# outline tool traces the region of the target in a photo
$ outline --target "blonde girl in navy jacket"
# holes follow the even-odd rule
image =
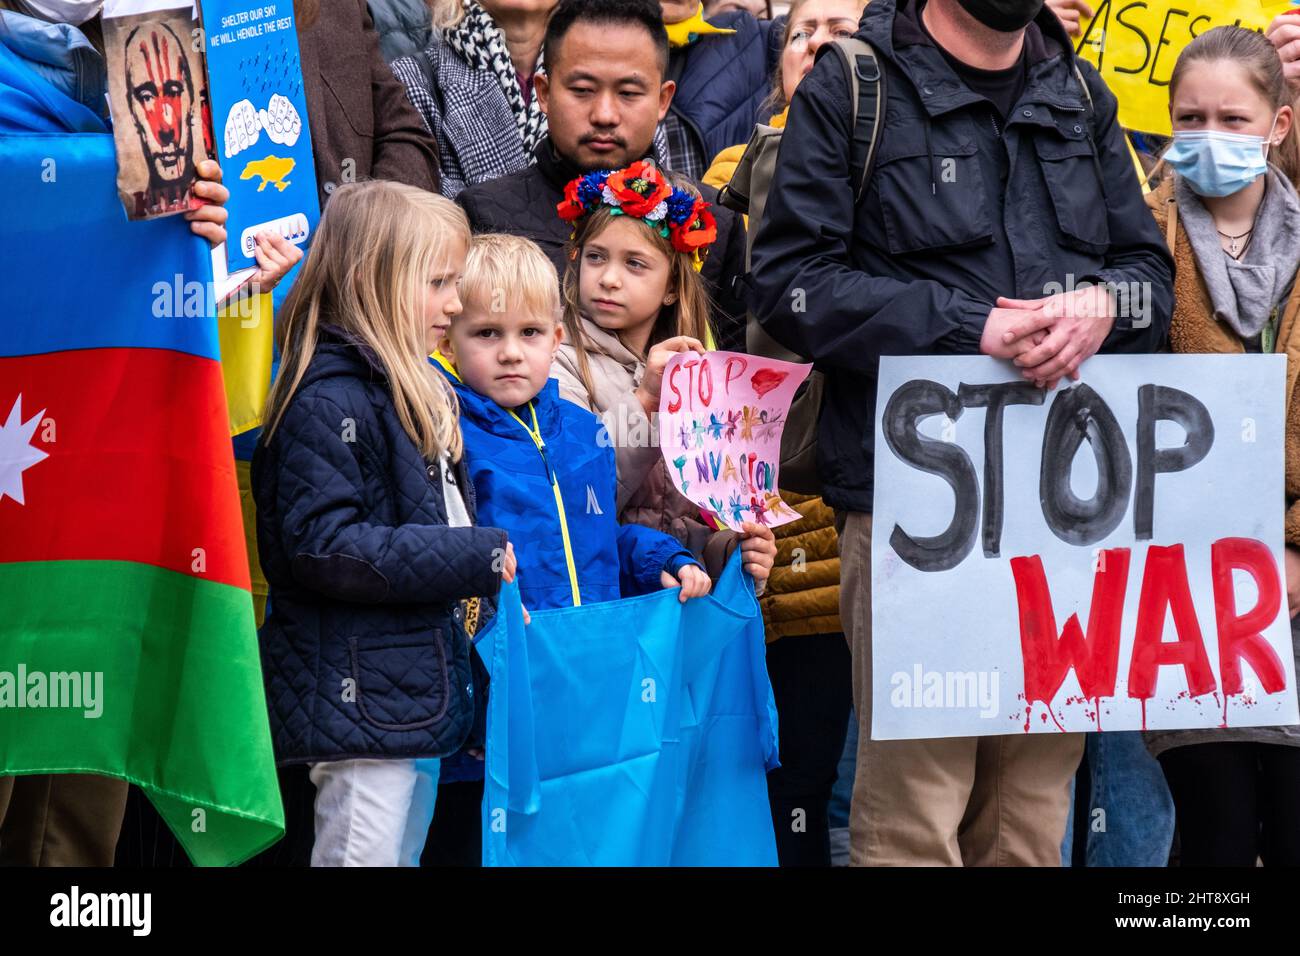
[[[474,526],[475,501],[464,463],[454,395],[425,358],[461,306],[456,288],[471,235],[459,207],[436,194],[391,182],[375,181],[338,188],[326,209],[300,276],[283,307],[276,334],[283,358],[252,467],[261,561],[270,586],[270,612],[260,633],[273,739],[279,764],[307,763],[316,788],[314,865],[417,865],[432,816],[440,758],[460,750],[475,714],[463,599],[496,596],[501,580],[513,580],[514,556],[504,530]]]

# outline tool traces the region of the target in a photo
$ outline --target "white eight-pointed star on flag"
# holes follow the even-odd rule
[[[0,427],[0,504],[7,496],[24,505],[23,480],[23,471],[47,457],[48,453],[30,445],[31,438],[45,413],[44,408],[25,423],[22,419],[21,403],[22,397],[20,393],[8,415],[7,419]]]

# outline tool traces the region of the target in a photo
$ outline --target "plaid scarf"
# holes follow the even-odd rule
[[[489,13],[475,0],[463,0],[465,15],[458,24],[443,31],[448,44],[474,69],[492,72],[496,77],[517,122],[525,153],[530,156],[547,131],[546,115],[540,109],[535,93],[526,104],[517,75],[502,33]],[[536,69],[540,69],[542,60],[540,52]]]

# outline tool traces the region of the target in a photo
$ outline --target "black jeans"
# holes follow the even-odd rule
[[[768,773],[767,782],[780,866],[830,866],[828,806],[846,736],[852,696],[850,651],[843,633],[783,637],[767,646],[766,660],[779,717],[780,767]]]
[[[485,782],[481,780],[443,783],[438,786],[434,815],[420,862],[421,867],[451,866],[476,867],[481,865],[482,849],[481,807]]]
[[[1300,866],[1300,747],[1246,742],[1192,744],[1167,750],[1158,757],[1175,803],[1182,866],[1255,866],[1258,857],[1267,866]]]

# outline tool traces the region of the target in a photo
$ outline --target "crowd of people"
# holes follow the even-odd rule
[[[1300,75],[1300,18],[1280,16],[1266,34],[1229,26],[1206,30],[1181,51],[1168,86],[1172,137],[1160,143],[1121,128],[1116,96],[1073,46],[1088,4],[1075,0],[796,0],[781,9],[748,0],[294,0],[322,217],[306,254],[271,233],[259,239],[257,284],[267,291],[297,268],[274,324],[280,360],[252,467],[259,562],[271,589],[261,640],[271,726],[294,846],[314,865],[479,864],[483,766],[478,663],[469,641],[502,584],[516,581],[529,612],[675,588],[684,602],[706,595],[734,551],[761,595],[782,762],[767,780],[780,864],[830,865],[832,792],[850,741],[850,861],[859,865],[1212,865],[1300,865],[1300,727],[872,740],[872,549],[874,401],[881,355],[988,355],[1011,363],[1038,389],[1066,386],[1097,353],[1275,353],[1287,355],[1286,587],[1292,619],[1300,609],[1300,287],[1300,154],[1293,107]],[[801,517],[787,526],[718,530],[675,487],[652,434],[666,364],[678,353],[754,350],[760,338],[817,368],[816,493],[786,495]],[[0,777],[0,862],[111,864],[120,837],[129,785],[89,774]],[[0,45],[106,125],[99,1],[0,0]],[[782,138],[762,204],[729,209],[728,188],[758,129]],[[204,163],[192,231],[215,244],[225,239],[221,168]],[[364,707],[340,705],[338,687],[361,653],[375,682]],[[852,37],[869,45],[869,70],[853,79],[824,48]],[[1142,314],[1123,307],[1107,287],[1143,289]],[[864,114],[862,83],[885,94]],[[1104,807],[1105,831],[1076,824]]]

